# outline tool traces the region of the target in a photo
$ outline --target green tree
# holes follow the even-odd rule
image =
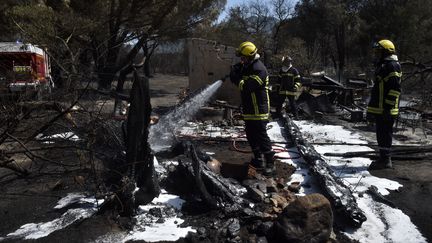
[[[16,6],[9,11],[9,15],[29,41],[50,47],[54,50],[60,49],[60,55],[56,55],[60,61],[66,57],[70,65],[64,66],[62,70],[70,75],[81,71],[80,64],[84,67],[92,66],[101,87],[109,88],[117,73],[131,71],[130,64],[142,49],[147,47],[147,56],[152,53],[148,50],[149,44],[171,35],[174,39],[174,33],[184,37],[189,30],[199,23],[207,21],[206,15],[216,19],[219,4],[224,4],[226,0],[196,0],[192,1],[180,0],[162,0],[158,1],[148,0],[97,0],[93,1],[77,0],[48,0],[43,3]],[[119,55],[121,50],[126,44],[130,46],[126,58],[120,60]]]
[[[430,13],[432,10],[432,2],[423,0],[391,0],[387,1],[362,1],[362,8],[360,12],[360,17],[362,21],[361,29],[362,31],[361,39],[364,47],[370,49],[371,43],[379,39],[384,38],[392,40],[395,44],[400,55],[404,58],[414,58],[418,60],[427,61],[430,59],[432,49],[430,45],[432,38],[432,17]]]
[[[358,18],[359,2],[351,0],[331,0],[327,1],[321,0],[303,0],[296,5],[296,15],[298,27],[295,29],[299,32],[295,33],[305,41],[309,49],[309,53],[314,53],[314,48],[319,48],[322,63],[326,66],[328,58],[330,59],[340,79],[343,74],[346,64],[346,58],[349,54],[347,52],[357,33],[359,23]]]

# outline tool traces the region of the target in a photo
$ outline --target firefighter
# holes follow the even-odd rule
[[[291,111],[295,119],[298,119],[298,114],[297,107],[295,99],[296,93],[301,87],[300,76],[298,70],[292,66],[292,57],[282,57],[282,66],[278,76],[279,84],[279,89],[277,102],[276,107],[276,117],[282,117],[282,107],[287,97],[289,102]]]
[[[388,40],[381,40],[374,44],[374,49],[376,61],[374,86],[371,91],[371,95],[368,107],[367,112],[369,118],[374,118],[376,125],[376,135],[379,148],[379,159],[373,161],[369,167],[369,170],[392,168],[392,163],[390,153],[392,143],[392,139],[394,119],[397,117],[398,113],[399,100],[401,92],[400,84],[402,75],[400,63],[398,61],[394,44]]]
[[[251,42],[246,41],[240,44],[235,53],[242,58],[240,62],[232,66],[230,75],[230,79],[240,90],[241,94],[243,118],[245,122],[246,137],[255,157],[250,162],[253,167],[260,171],[264,170],[264,175],[271,175],[275,174],[274,159],[275,152],[272,151],[271,143],[267,133],[266,126],[269,120],[269,113],[270,109],[268,89],[268,83],[269,81],[267,69],[260,60],[260,56],[257,52],[256,46]]]

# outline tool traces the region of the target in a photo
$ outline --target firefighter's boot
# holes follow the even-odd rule
[[[388,157],[384,158],[383,163],[385,168],[393,168],[391,158],[389,155]]]
[[[391,158],[390,156],[380,156],[380,158],[372,162],[368,168],[368,170],[374,170],[389,169],[393,168]]]
[[[271,151],[264,153],[265,163],[266,161],[266,167],[264,171],[264,175],[267,176],[275,176],[276,172],[275,165],[275,156],[274,158],[275,152]]]
[[[250,165],[256,169],[258,171],[262,171],[264,168],[264,161],[263,161],[261,152],[258,150],[253,150],[254,158],[250,161]]]

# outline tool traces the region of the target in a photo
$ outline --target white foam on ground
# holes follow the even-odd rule
[[[96,199],[92,197],[88,197],[83,193],[70,193],[65,197],[64,197],[58,201],[56,206],[54,208],[56,209],[60,209],[75,203],[82,204],[90,204],[94,203],[99,204],[103,203],[104,200],[103,199],[95,200]]]
[[[345,232],[350,238],[355,239],[362,243],[388,242],[399,243],[413,242],[420,243],[427,242],[425,238],[421,235],[415,225],[411,222],[410,218],[401,211],[402,210],[392,208],[384,204],[375,202],[369,195],[365,194],[362,198],[357,197],[356,199],[359,206],[364,212],[368,220],[362,224],[361,228],[354,230]]]
[[[164,190],[162,190],[160,196],[154,199],[153,199],[151,203],[154,204],[163,204],[174,207],[175,209],[180,210],[185,201],[178,196],[177,195],[169,194]]]
[[[351,238],[363,243],[388,242],[426,242],[426,240],[411,221],[409,217],[400,210],[392,208],[379,202],[374,201],[368,194],[364,193],[371,185],[376,186],[381,194],[385,195],[389,194],[391,190],[395,190],[403,186],[397,182],[372,176],[367,170],[371,160],[367,158],[345,158],[324,156],[327,162],[331,167],[336,175],[340,177],[352,190],[357,201],[359,207],[365,212],[367,219],[360,228],[353,230],[348,230],[344,233]],[[340,153],[360,151],[371,151],[372,149],[366,146],[368,142],[359,134],[351,132],[341,126],[323,125],[307,121],[297,121],[296,124],[300,129],[304,137],[310,142],[325,142],[365,144],[365,146],[359,145],[317,145],[313,147],[321,154],[332,152]]]
[[[197,232],[191,227],[179,227],[185,221],[176,215],[165,217],[162,223],[157,222],[158,218],[149,215],[149,210],[153,208],[159,208],[163,211],[168,208],[172,208],[178,212],[185,201],[175,195],[169,194],[164,190],[162,190],[160,196],[154,199],[150,204],[138,207],[138,213],[135,217],[137,222],[132,231],[126,232],[113,233],[99,237],[95,242],[125,242],[133,240],[144,240],[147,242],[170,241],[174,241],[186,236],[190,232]],[[90,197],[85,197],[84,193],[72,193],[59,200],[55,208],[58,209],[77,203],[82,207],[67,210],[61,217],[48,222],[38,223],[31,223],[23,225],[17,230],[9,234],[5,237],[0,237],[0,241],[11,239],[24,239],[29,240],[43,238],[56,231],[63,229],[77,221],[91,217],[97,210],[97,206],[104,200],[96,200]]]
[[[59,200],[57,204],[56,209],[62,208],[74,203],[80,203],[82,206],[85,202],[86,207],[69,209],[65,213],[61,215],[61,217],[48,222],[35,223],[31,223],[23,225],[19,229],[14,232],[8,234],[3,240],[8,239],[37,239],[45,237],[54,232],[64,228],[70,225],[79,220],[85,219],[91,217],[97,210],[97,206],[104,201],[102,200],[97,200],[92,197],[85,197],[85,195],[80,193],[72,193]]]
[[[38,134],[36,137],[36,139],[44,140],[57,139],[61,139],[73,141],[79,141],[81,140],[75,133],[71,132],[64,132],[66,133],[62,133],[46,136],[45,136],[42,134]]]
[[[156,223],[149,226],[144,227],[144,229],[135,229],[126,236],[121,242],[126,242],[132,240],[144,240],[147,242],[172,241],[175,241],[182,237],[184,237],[190,232],[196,232],[191,227],[187,227],[183,228],[178,226],[184,221],[181,219],[176,217],[165,219],[165,223],[158,224]],[[139,217],[136,218],[139,220]]]
[[[150,209],[155,208],[159,208],[163,211],[173,207],[178,212],[185,201],[175,195],[169,194],[166,191],[162,190],[160,196],[147,205],[140,206],[138,210],[138,215],[134,216],[137,222],[131,231],[127,232],[113,233],[99,237],[95,242],[125,242],[133,240],[143,240],[147,242],[170,241],[175,241],[182,237],[184,237],[190,232],[197,232],[191,227],[179,227],[185,221],[177,216],[164,217],[164,222],[160,223],[157,222],[158,219],[148,214]]]

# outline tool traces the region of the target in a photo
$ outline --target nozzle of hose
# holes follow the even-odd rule
[[[227,78],[228,79],[230,76],[231,75],[226,75],[219,80],[222,80],[222,82],[225,82]]]

